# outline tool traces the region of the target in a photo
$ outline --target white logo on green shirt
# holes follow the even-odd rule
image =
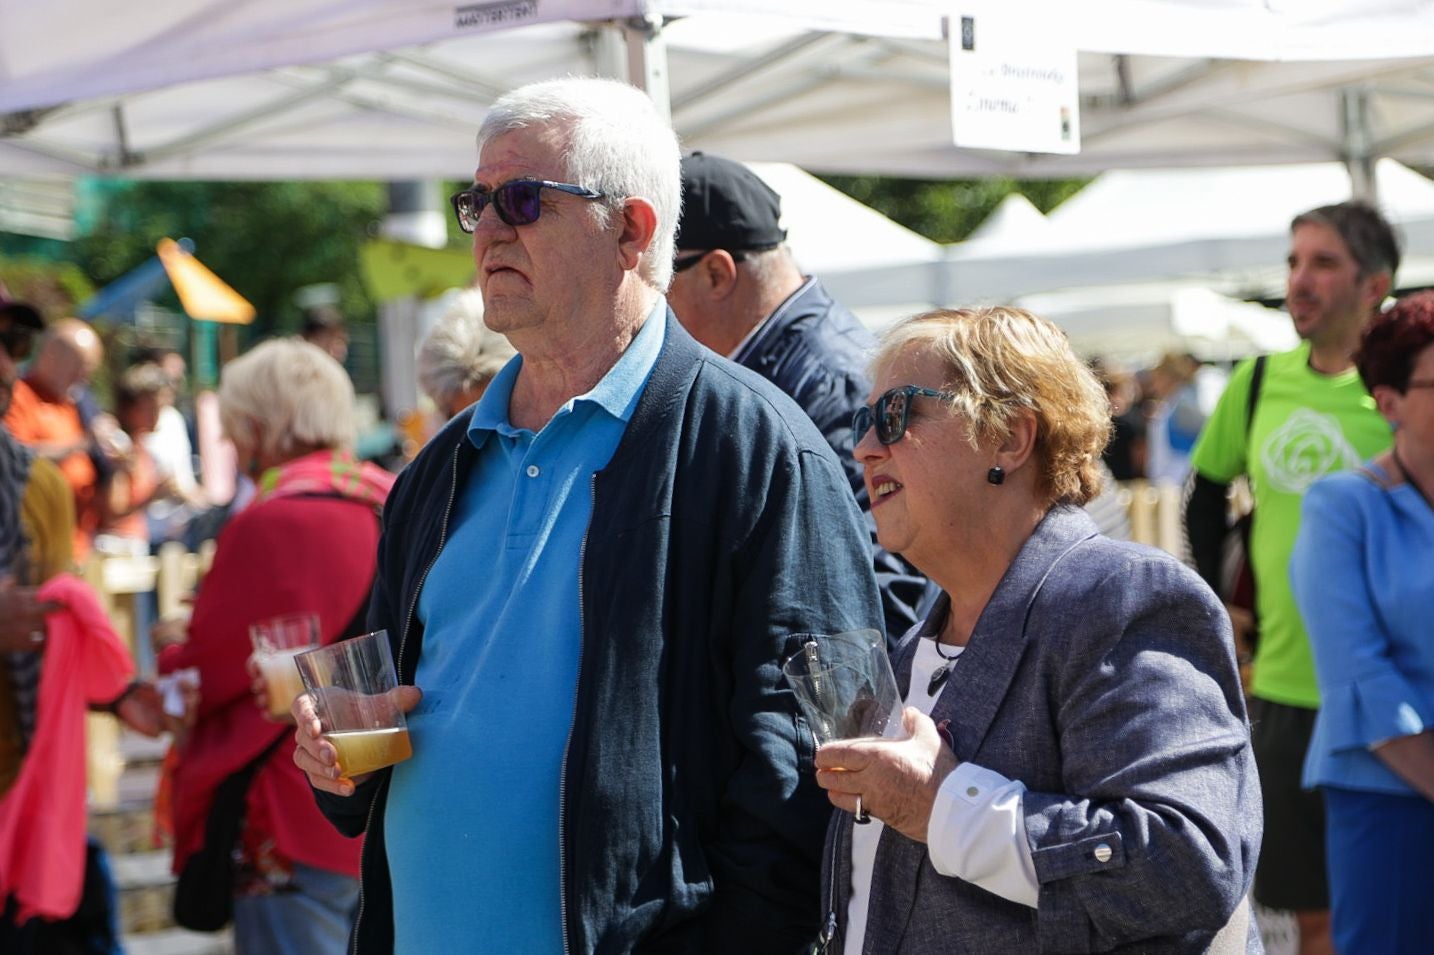
[[[1356,468],[1360,462],[1358,454],[1345,437],[1339,422],[1335,417],[1305,408],[1298,408],[1268,437],[1261,450],[1261,458],[1268,481],[1274,489],[1285,493],[1302,494],[1315,480],[1329,473]]]

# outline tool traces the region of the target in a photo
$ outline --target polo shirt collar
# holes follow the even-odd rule
[[[601,409],[617,420],[628,423],[664,343],[667,306],[666,297],[659,296],[640,329],[617,362],[589,392],[571,399],[560,408],[558,414],[572,410],[580,404],[589,404]],[[476,405],[467,432],[470,442],[480,450],[493,432],[508,437],[524,434],[524,430],[512,426],[509,416],[511,393],[522,365],[522,357],[519,353],[501,368]]]

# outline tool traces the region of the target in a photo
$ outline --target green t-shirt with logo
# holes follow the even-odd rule
[[[1251,692],[1256,697],[1288,705],[1317,709],[1319,699],[1309,640],[1292,595],[1288,567],[1298,529],[1302,494],[1316,479],[1333,472],[1352,469],[1391,445],[1391,427],[1380,415],[1354,369],[1330,377],[1309,368],[1309,345],[1304,343],[1294,350],[1268,356],[1254,417],[1247,430],[1246,418],[1253,363],[1247,360],[1236,367],[1226,389],[1192,451],[1192,466],[1208,479],[1225,484],[1247,473],[1255,503],[1249,556],[1256,583],[1256,609],[1261,625],[1253,668]]]

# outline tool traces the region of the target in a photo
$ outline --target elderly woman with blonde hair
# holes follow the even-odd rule
[[[240,468],[256,481],[256,495],[220,532],[212,568],[203,581],[184,642],[164,648],[157,659],[161,673],[193,667],[201,673],[196,720],[179,749],[172,779],[175,873],[206,843],[206,821],[227,809],[215,798],[223,783],[252,763],[257,766],[242,806],[243,826],[235,848],[240,862],[234,889],[234,944],[237,953],[338,953],[344,950],[358,893],[359,842],[342,837],[320,816],[307,782],[286,749],[275,745],[290,730],[269,720],[251,691],[249,627],[256,622],[287,614],[317,614],[323,644],[360,631],[376,564],[378,513],[393,482],[389,474],[354,459],[353,387],[340,365],[320,348],[296,339],[267,341],[224,367],[219,393],[221,423],[236,449]]]
[[[417,354],[417,369],[420,386],[434,403],[443,419],[449,419],[478,400],[496,374],[516,352],[505,336],[486,327],[483,320],[482,294],[475,289],[463,291],[423,339]]]
[[[1261,831],[1260,801],[1228,619],[1218,599],[1190,569],[1163,552],[1101,537],[1082,508],[1099,487],[1098,462],[1110,429],[1106,395],[1055,325],[1015,308],[928,312],[888,331],[874,360],[872,404],[855,414],[854,435],[882,545],[906,557],[942,589],[938,602],[893,652],[907,738],[855,740],[824,745],[815,754],[819,781],[839,809],[829,831],[824,889],[828,947],[844,952],[1241,951],[1259,944],[1245,906]],[[859,804],[877,821],[853,826]]]

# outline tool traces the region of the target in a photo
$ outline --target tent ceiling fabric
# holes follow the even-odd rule
[[[1102,0],[1079,4],[1024,0],[1027,20],[1070,36],[1080,53],[1083,150],[1073,157],[959,150],[952,146],[942,15],[950,5],[934,0],[492,0],[469,4],[374,0],[152,0],[142,5],[52,0],[0,6],[0,175],[19,178],[103,173],[150,178],[466,178],[474,162],[472,136],[493,97],[526,81],[569,73],[615,72],[623,58],[599,23],[661,23],[673,120],[687,145],[750,160],[782,160],[820,171],[947,177],[980,175],[1068,176],[1125,167],[1317,161],[1383,155],[1434,166],[1434,0]]]

